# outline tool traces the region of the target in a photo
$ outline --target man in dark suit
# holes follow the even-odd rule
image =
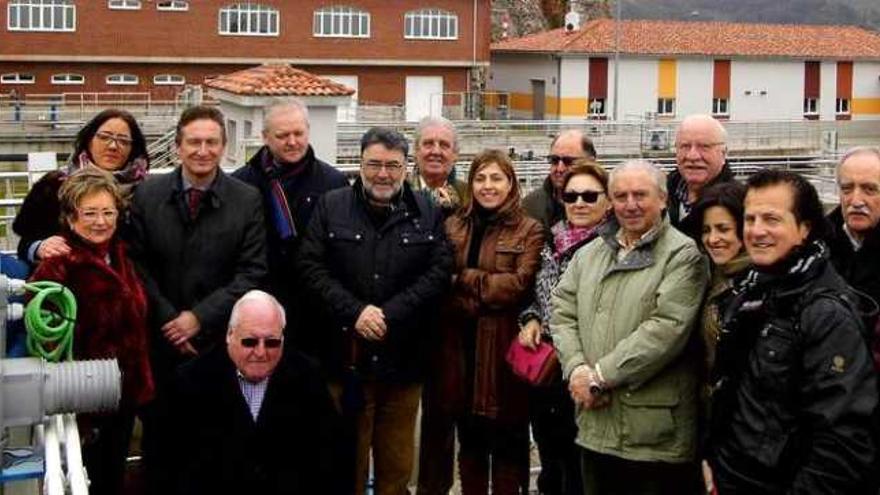
[[[226,349],[216,348],[179,368],[166,413],[174,419],[174,426],[164,438],[162,454],[174,463],[168,465],[174,474],[173,492],[191,494],[213,493],[300,494],[334,493],[331,465],[337,416],[325,382],[318,372],[315,364],[296,351],[283,353],[285,318],[284,309],[272,295],[254,289],[244,295],[233,308],[226,337]]]
[[[218,166],[226,148],[225,125],[223,114],[214,107],[195,106],[184,111],[177,125],[176,146],[182,165],[173,172],[150,177],[136,189],[131,209],[131,252],[140,269],[149,301],[149,323],[152,335],[151,358],[158,398],[163,394],[173,376],[176,366],[222,342],[228,317],[234,302],[246,292],[259,286],[266,273],[266,240],[261,197],[256,189],[225,174]],[[167,420],[147,411],[144,415],[144,451],[147,474],[152,487],[163,474],[152,469],[154,433],[163,428]]]

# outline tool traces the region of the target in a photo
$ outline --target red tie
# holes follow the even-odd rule
[[[200,204],[205,191],[192,187],[187,192],[187,201],[189,212],[191,219],[195,219],[197,215]]]

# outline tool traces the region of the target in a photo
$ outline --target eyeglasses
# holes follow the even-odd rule
[[[697,143],[678,143],[674,146],[678,152],[688,152],[692,149],[696,149],[699,153],[707,153],[716,146],[726,144],[723,142]]]
[[[395,161],[384,162],[376,160],[372,160],[364,163],[364,167],[372,173],[379,173],[383,168],[391,175],[395,175],[399,173],[403,170],[404,166],[402,163]]]
[[[83,210],[77,209],[79,218],[84,222],[89,224],[97,222],[99,218],[103,218],[108,223],[114,223],[118,217],[118,211],[114,209],[112,210]]]
[[[278,349],[282,344],[284,338],[277,337],[268,337],[264,338],[252,337],[244,337],[239,340],[243,348],[256,348],[261,341],[266,349]]]
[[[562,156],[558,155],[552,154],[547,157],[549,164],[554,165],[561,161],[566,167],[570,167],[579,157]]]
[[[122,148],[128,148],[132,146],[132,140],[129,136],[114,134],[106,132],[99,132],[94,135],[101,143],[108,146],[111,142]]]
[[[567,191],[562,193],[562,199],[564,203],[571,204],[576,203],[578,198],[580,198],[586,203],[590,204],[595,203],[603,192],[599,191],[586,190],[581,192],[573,191]]]

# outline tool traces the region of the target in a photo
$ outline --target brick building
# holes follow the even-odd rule
[[[288,63],[355,88],[359,104],[405,105],[414,112],[439,111],[443,93],[468,91],[489,59],[490,0],[262,0],[254,1],[214,0],[7,0],[0,12],[0,95],[15,89],[18,95],[107,92],[148,92],[155,99],[171,99],[187,84],[201,84],[206,78],[266,63]]]
[[[675,120],[692,113],[710,113],[723,120],[819,120],[880,119],[880,33],[851,26],[798,25],[638,20],[626,20],[596,19],[573,30],[557,29],[493,44],[489,89],[509,94],[509,113],[516,118],[603,119],[638,119],[648,116],[663,120]],[[619,52],[618,95],[615,99],[615,52]]]

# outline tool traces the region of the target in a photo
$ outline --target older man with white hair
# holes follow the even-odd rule
[[[173,395],[165,406],[165,412],[174,420],[163,438],[162,459],[173,479],[169,493],[256,493],[265,494],[310,493],[336,493],[333,483],[334,455],[337,416],[325,382],[312,362],[295,351],[283,352],[286,318],[284,309],[274,297],[262,291],[251,290],[235,303],[230,317],[225,348],[220,346],[179,369]]]
[[[457,131],[453,123],[444,117],[436,116],[427,116],[418,123],[415,132],[414,158],[415,166],[410,182],[414,190],[422,190],[428,192],[447,216],[463,204],[468,186],[455,178],[453,171],[459,152],[459,143]]]
[[[698,201],[704,189],[714,184],[734,180],[733,174],[727,162],[727,132],[719,121],[709,115],[695,114],[684,118],[677,129],[675,143],[677,169],[669,175],[667,185],[669,193],[668,212],[672,226],[679,227],[688,215],[692,206]]]
[[[697,358],[686,349],[708,279],[708,266],[693,240],[671,227],[662,212],[666,203],[665,174],[646,161],[627,161],[610,173],[609,190],[615,217],[606,224],[599,239],[578,250],[552,294],[551,331],[573,400],[579,405],[577,442],[581,449],[585,494],[616,493],[651,494],[684,493],[696,485],[698,478],[695,462],[697,414]]]

